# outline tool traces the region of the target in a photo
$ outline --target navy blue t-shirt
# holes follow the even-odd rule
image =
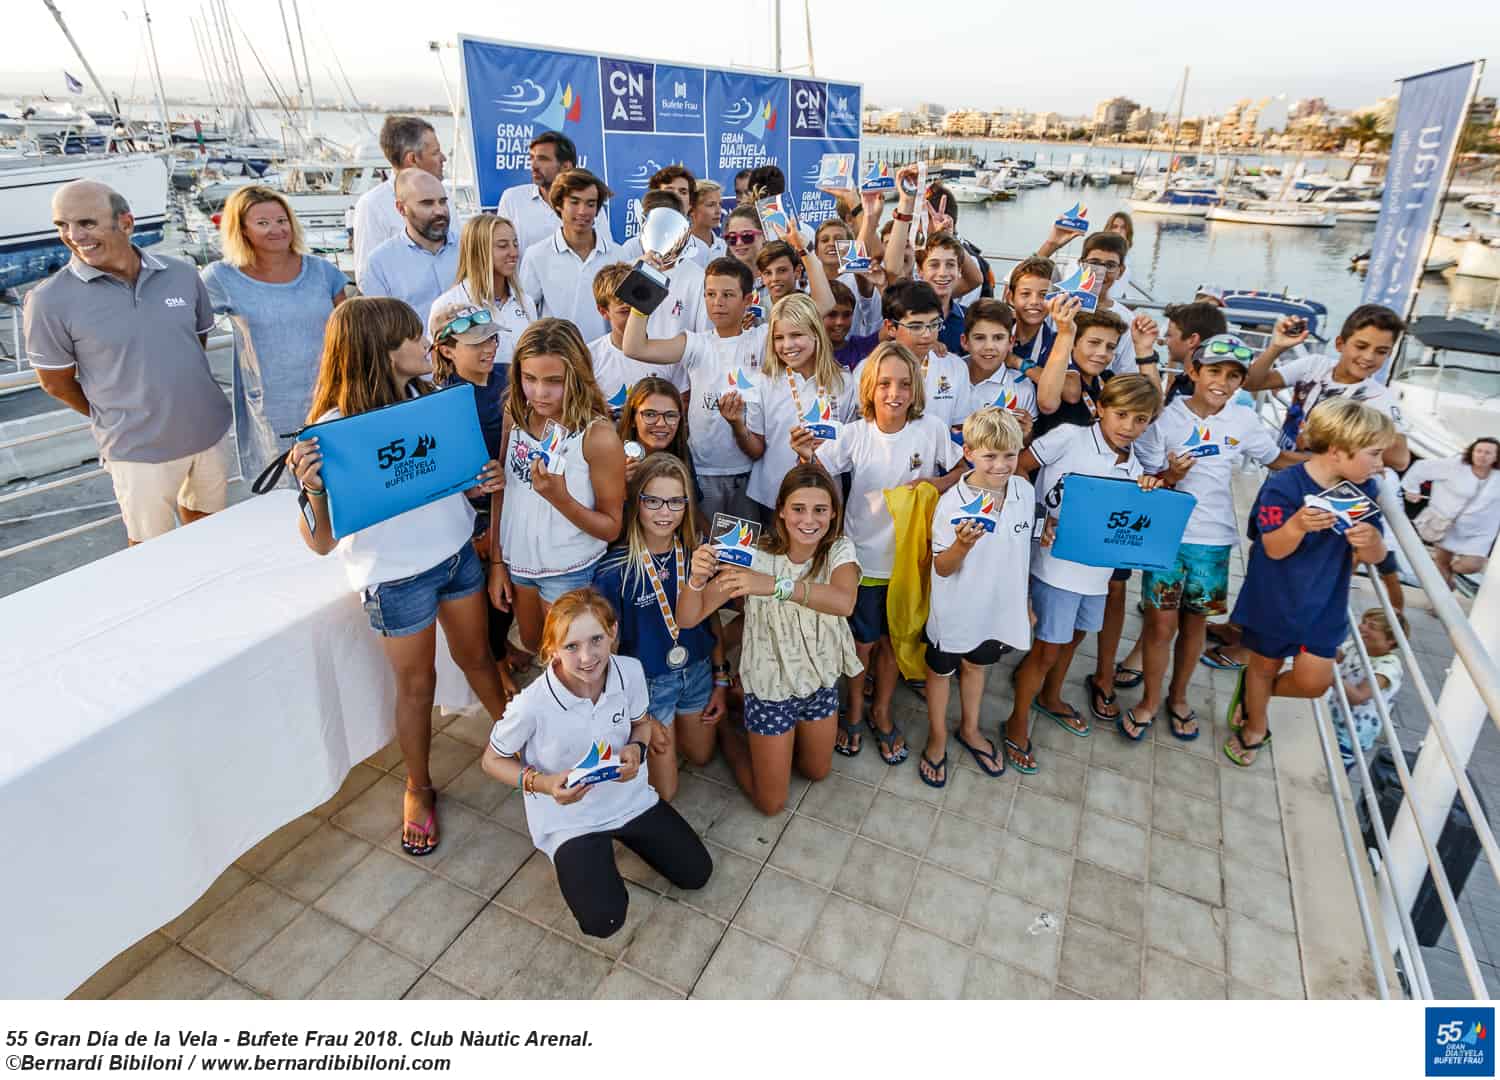
[[[1011,353],[1022,360],[1020,371],[1025,372],[1029,367],[1044,365],[1049,355],[1056,336],[1056,327],[1049,321],[1044,321],[1038,332],[1030,341],[1022,343],[1017,336],[1012,338]]]
[[[1304,504],[1304,495],[1320,493],[1325,488],[1312,479],[1303,464],[1269,474],[1252,507],[1247,532],[1252,544],[1247,573],[1229,620],[1268,639],[1300,645],[1330,657],[1348,634],[1347,610],[1354,550],[1345,537],[1331,529],[1305,535],[1296,550],[1282,560],[1272,559],[1265,553],[1261,537],[1283,526]],[[1378,482],[1372,479],[1358,487],[1373,500],[1378,497]]]
[[[509,365],[495,365],[486,384],[474,386],[475,407],[487,451],[491,460],[498,460],[502,450],[503,408],[508,382],[507,374]],[[490,496],[485,494],[469,499],[476,513],[474,536],[481,536],[488,529],[489,521]],[[455,373],[438,384],[444,388],[466,381]]]
[[[614,546],[596,565],[592,586],[608,600],[619,616],[618,653],[639,659],[648,679],[671,671],[666,659],[672,643],[653,588],[643,568],[630,573],[628,550],[622,546]],[[679,643],[688,650],[688,665],[711,657],[714,639],[706,622],[695,627],[680,629]],[[677,595],[673,559],[669,556],[656,559],[659,575],[669,603],[675,612]],[[684,574],[688,568],[690,552],[684,551]]]
[[[965,309],[955,301],[951,303],[948,315],[943,318],[943,324],[938,338],[951,354],[962,355],[965,351],[962,345],[962,337],[964,333]]]

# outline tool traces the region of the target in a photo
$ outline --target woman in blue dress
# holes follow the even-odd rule
[[[310,406],[326,324],[335,306],[343,300],[348,279],[332,262],[307,253],[301,227],[283,194],[260,184],[237,189],[225,204],[220,223],[223,257],[201,271],[216,312],[229,316],[234,332],[233,396],[236,440],[242,477],[250,481],[291,446],[291,437],[303,426]],[[282,484],[292,483],[288,473]]]

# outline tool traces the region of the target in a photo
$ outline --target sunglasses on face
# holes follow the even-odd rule
[[[724,238],[727,244],[738,246],[751,244],[761,237],[761,233],[754,231],[747,231],[738,233],[730,232],[724,234]]]
[[[679,421],[681,414],[676,411],[659,411],[651,409],[644,409],[639,411],[637,415],[648,425],[654,425],[660,422],[676,425]]]
[[[638,499],[641,506],[648,510],[659,510],[665,508],[673,512],[680,512],[686,509],[689,500],[684,496],[665,498],[647,494],[641,494]]]
[[[450,321],[436,336],[434,343],[439,342],[458,334],[462,333],[475,326],[488,325],[493,321],[490,310],[479,308],[470,310]]]
[[[1254,357],[1254,352],[1247,346],[1221,342],[1211,342],[1205,346],[1205,357],[1231,356],[1236,359],[1248,364]]]

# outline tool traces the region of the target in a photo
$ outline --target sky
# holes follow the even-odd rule
[[[956,0],[928,9],[909,0],[810,0],[816,73],[865,85],[865,100],[891,108],[931,101],[948,107],[1011,108],[1091,115],[1096,102],[1119,94],[1157,109],[1173,109],[1184,65],[1190,65],[1187,114],[1221,111],[1238,99],[1323,97],[1335,108],[1361,107],[1396,91],[1396,78],[1487,55],[1493,64],[1480,92],[1495,94],[1500,86],[1500,5],[1490,0],[1434,0],[1417,5],[1381,0],[1258,0],[1252,5],[1206,8],[1119,0],[1076,0],[1067,7]],[[441,71],[428,40],[454,41],[459,34],[716,66],[772,67],[771,0],[643,5],[636,17],[628,0],[475,3],[470,0],[298,0],[319,96],[331,92],[330,57],[335,52],[362,101],[436,103],[445,100]],[[55,0],[88,59],[112,94],[149,93],[140,0]],[[41,92],[64,97],[62,70],[85,76],[42,0],[11,0],[5,5],[0,94]],[[202,94],[204,81],[188,18],[202,11],[205,0],[147,0],[168,97]],[[233,18],[279,82],[290,85],[290,64],[276,0],[224,0]],[[783,65],[789,69],[808,63],[802,2],[783,0]],[[242,61],[253,98],[271,95],[242,40]],[[457,79],[457,53],[444,53],[450,79]],[[681,22],[662,25],[672,9],[689,13]]]

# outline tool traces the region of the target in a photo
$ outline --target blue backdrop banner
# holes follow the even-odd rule
[[[1466,120],[1473,86],[1475,64],[1471,62],[1402,80],[1383,198],[1361,302],[1383,304],[1405,317],[1421,278],[1435,218],[1441,212],[1444,187]]]
[[[615,242],[623,242],[639,230],[637,202],[651,174],[666,164],[682,163],[697,177],[717,180],[725,189],[725,207],[733,206],[734,174],[764,164],[777,164],[788,178],[787,204],[811,225],[834,215],[833,198],[816,191],[815,182],[822,153],[860,153],[861,86],[854,84],[541,48],[460,36],[460,46],[481,205],[493,209],[505,189],[530,182],[529,142],[544,131],[557,130],[575,141],[582,166],[602,177],[615,194],[608,212]]]
[[[1093,566],[1166,571],[1173,563],[1189,518],[1197,500],[1190,494],[1164,489],[1145,492],[1133,481],[1073,474],[1066,476],[1052,553],[1058,557]]]

